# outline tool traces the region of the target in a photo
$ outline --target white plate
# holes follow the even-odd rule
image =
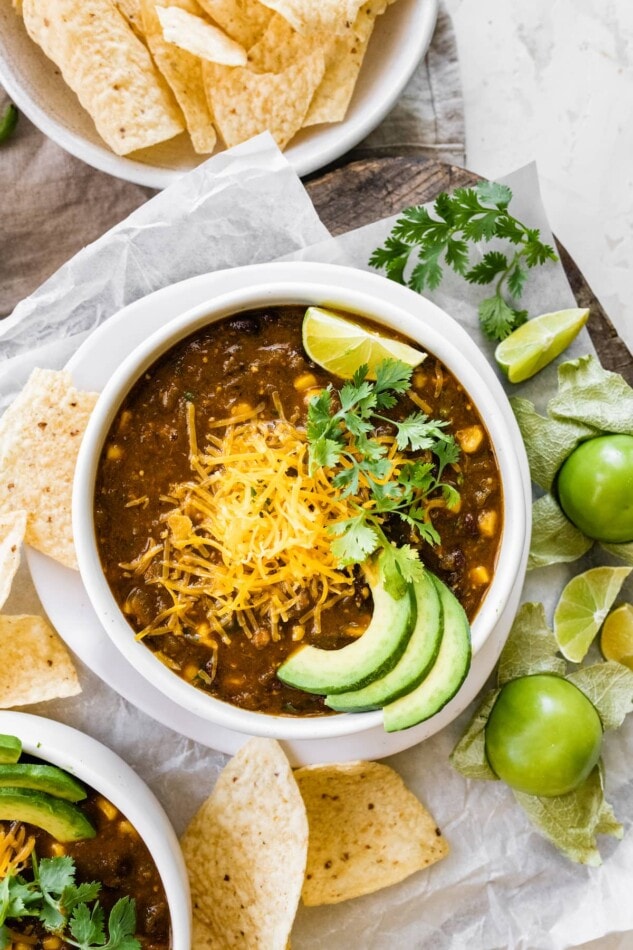
[[[195,154],[185,133],[148,151],[143,161],[118,156],[109,150],[98,135],[90,117],[82,108],[73,92],[64,83],[57,68],[29,38],[22,21],[15,13],[9,0],[0,4],[0,82],[18,107],[37,127],[67,151],[96,168],[120,178],[154,188],[164,188],[205,159]],[[427,50],[433,34],[439,0],[397,0],[377,21],[347,116],[342,123],[317,126],[300,132],[286,151],[286,156],[299,175],[307,175],[342,155],[359,142],[382,121],[397,99]]]
[[[92,671],[119,693],[150,716],[188,737],[220,751],[232,754],[244,743],[244,736],[208,722],[172,702],[146,680],[124,659],[105,632],[90,603],[78,573],[27,547],[27,558],[35,586],[49,618],[68,645]],[[216,295],[228,293],[244,285],[252,271],[252,279],[256,280],[257,264],[251,268],[242,268],[203,275],[169,286],[133,303],[108,320],[85,341],[67,365],[78,388],[100,391],[123,357],[148,336],[176,316]],[[282,743],[293,764],[300,764],[384,757],[411,747],[442,729],[471,702],[484,685],[498,658],[519,603],[521,588],[519,583],[494,630],[474,659],[467,679],[457,695],[438,715],[414,728],[402,732],[386,734],[382,727],[335,739],[317,739]],[[531,494],[527,462],[520,455],[519,460],[528,500]],[[520,576],[524,575],[529,543],[526,537]],[[348,282],[353,287],[357,278],[350,268]],[[362,290],[362,273],[358,272],[359,286]],[[526,503],[526,517],[529,524],[530,510]]]

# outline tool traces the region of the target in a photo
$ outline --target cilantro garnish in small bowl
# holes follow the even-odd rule
[[[7,874],[0,882],[0,948],[11,948],[14,938],[11,933],[11,925],[29,919],[39,922],[46,931],[61,938],[69,946],[86,950],[141,950],[141,944],[134,936],[136,928],[135,901],[128,897],[120,898],[111,909],[106,926],[104,910],[97,899],[102,885],[97,882],[76,883],[76,869],[73,859],[67,855],[38,860],[34,851],[30,855],[31,868],[28,877],[22,873]]]

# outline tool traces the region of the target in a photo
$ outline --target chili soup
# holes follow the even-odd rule
[[[309,360],[300,341],[304,307],[285,306],[247,311],[203,327],[173,347],[146,371],[124,399],[112,424],[100,458],[95,489],[95,527],[101,561],[110,589],[136,636],[174,673],[211,695],[246,710],[296,716],[328,713],[322,698],[284,685],[275,674],[281,664],[301,643],[336,650],[362,635],[372,615],[371,595],[359,567],[340,568],[330,554],[326,531],[311,539],[310,522],[327,507],[330,525],[347,514],[340,497],[328,496],[307,465],[306,425],[309,401],[329,386],[335,393],[344,382]],[[442,478],[459,492],[459,502],[448,507],[440,493],[429,501],[427,515],[440,538],[439,545],[421,540],[415,528],[392,516],[384,518],[384,531],[391,543],[413,545],[423,563],[452,589],[472,622],[492,581],[504,516],[500,474],[488,432],[468,393],[440,360],[430,354],[412,374],[410,387],[373,435],[377,439],[389,439],[390,423],[418,410],[444,425],[459,447],[458,461],[446,467]],[[275,551],[288,546],[288,523],[301,542],[295,545],[294,560],[275,559]],[[424,451],[409,453],[409,457],[425,459]],[[374,327],[354,315],[353,321]]]

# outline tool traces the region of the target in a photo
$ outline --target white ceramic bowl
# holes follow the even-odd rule
[[[81,577],[92,604],[113,644],[143,676],[180,706],[217,725],[246,735],[264,735],[290,740],[335,738],[369,730],[381,724],[382,711],[322,717],[294,718],[268,715],[237,708],[214,698],[186,683],[162,664],[146,646],[136,640],[109,587],[101,567],[94,530],[94,488],[100,454],[112,422],[122,402],[135,381],[172,345],[208,323],[244,310],[288,304],[329,306],[368,317],[387,328],[394,328],[438,356],[455,375],[473,399],[490,434],[500,468],[504,502],[504,524],[494,579],[472,625],[473,653],[482,649],[503,614],[508,630],[511,619],[506,608],[522,586],[525,561],[529,492],[523,446],[507,397],[487,361],[473,341],[451,317],[424,298],[377,275],[355,271],[351,288],[347,268],[324,264],[276,263],[245,269],[244,283],[239,289],[217,297],[182,314],[137,346],[116,370],[102,392],[85,433],[77,464],[73,497],[73,529]]]
[[[100,793],[120,810],[136,828],[151,854],[164,886],[170,913],[172,931],[171,950],[191,950],[191,916],[188,878],[181,850],[174,831],[161,805],[146,785],[122,759],[108,748],[86,734],[61,723],[30,714],[8,711],[0,711],[0,733],[18,736],[26,752],[67,771]]]
[[[0,83],[21,111],[42,131],[64,149],[94,167],[117,177],[153,188],[163,188],[206,159],[195,154],[185,133],[133,157],[116,156],[101,140],[89,115],[83,110],[74,94],[64,83],[57,68],[30,39],[8,0],[0,5]],[[429,46],[437,18],[438,0],[398,0],[377,21],[347,116],[342,123],[318,126],[301,131],[286,150],[286,156],[299,175],[306,175],[334,160],[352,148],[380,123],[394,104]]]

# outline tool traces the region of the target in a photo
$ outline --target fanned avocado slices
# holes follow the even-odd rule
[[[0,787],[28,788],[45,792],[55,797],[75,802],[85,799],[87,794],[84,786],[69,774],[55,766],[43,764],[21,763],[0,765]]]
[[[96,831],[81,809],[69,802],[55,797],[44,792],[28,788],[2,787],[0,791],[0,820],[18,821],[32,824],[46,831],[59,842],[75,841],[96,837]]]

